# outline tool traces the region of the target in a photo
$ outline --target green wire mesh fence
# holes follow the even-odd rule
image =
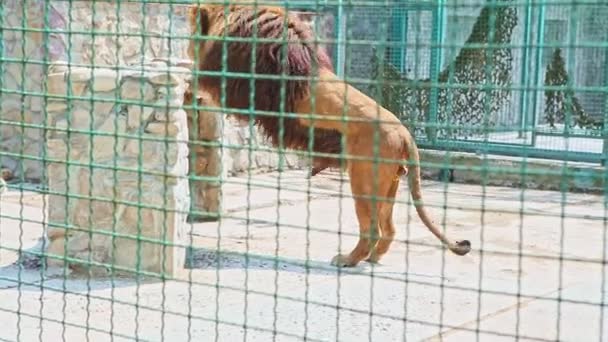
[[[197,78],[214,74],[189,57],[189,43],[231,39],[192,33],[187,8],[204,4],[193,1],[123,1],[27,0],[0,3],[0,341],[117,340],[242,341],[384,341],[457,340],[606,341],[605,307],[607,202],[608,116],[608,5],[600,0],[458,0],[344,1],[340,0],[250,1],[249,5],[286,7],[328,54],[335,74],[394,114],[412,132],[420,149],[425,204],[434,220],[449,235],[470,239],[474,250],[462,258],[444,250],[416,215],[406,182],[400,183],[394,207],[395,238],[390,250],[378,264],[363,260],[354,267],[338,268],[330,263],[334,254],[347,253],[358,242],[360,226],[348,174],[332,168],[311,176],[311,157],[324,157],[310,145],[297,151],[272,145],[253,120],[269,115],[287,120],[285,88],[280,94],[248,92],[251,102],[261,97],[282,98],[281,109],[271,114],[250,108],[229,108],[225,89],[215,106],[208,93],[199,92]],[[261,76],[222,68],[216,75],[224,86],[233,78],[256,79]],[[213,62],[225,67],[230,61],[226,53]],[[263,44],[263,40],[247,38],[248,45]]]

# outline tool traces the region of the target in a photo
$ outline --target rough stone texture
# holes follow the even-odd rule
[[[298,154],[290,150],[280,151],[283,155],[281,157],[278,149],[271,146],[267,139],[263,137],[255,127],[252,130],[247,123],[238,122],[235,118],[228,116],[225,120],[222,142],[223,146],[222,163],[224,167],[223,176],[235,175],[243,173],[255,173],[271,171],[279,169],[298,169],[303,167],[309,165],[308,160],[298,156]]]
[[[187,79],[191,74],[189,69],[176,66],[180,61],[167,63],[156,60],[139,67],[123,68],[119,71],[109,68],[74,68],[69,71],[55,72],[49,75],[46,86],[59,96],[66,97],[67,84],[71,81],[73,94],[94,100],[57,102],[48,108],[50,129],[46,138],[48,183],[50,192],[49,208],[48,251],[54,255],[78,259],[71,266],[88,266],[89,260],[131,270],[171,273],[183,266],[184,248],[172,246],[183,242],[186,213],[189,207],[187,125],[187,117],[182,104]],[[51,265],[63,264],[63,259],[49,259]],[[142,93],[133,83],[141,83]],[[148,241],[137,243],[136,236]]]
[[[45,99],[41,96],[45,91],[43,87],[45,75],[60,77],[57,73],[61,73],[68,65],[56,65],[57,70],[46,70],[45,63],[62,60],[68,61],[72,64],[121,65],[139,63],[145,58],[168,57],[184,58],[187,40],[178,38],[169,40],[167,36],[185,36],[188,31],[185,20],[183,6],[170,6],[166,4],[121,3],[80,1],[76,2],[34,0],[26,2],[8,1],[2,4],[2,20],[3,32],[0,36],[2,40],[4,61],[0,67],[3,92],[0,96],[0,119],[14,121],[16,125],[4,124],[0,133],[0,149],[27,156],[23,158],[3,156],[1,162],[2,166],[11,170],[15,177],[31,180],[41,180],[43,163],[32,158],[41,157],[43,142],[43,127],[46,121],[43,109]],[[101,81],[94,83],[98,91],[114,87]],[[16,122],[23,122],[39,126],[22,130]],[[51,32],[47,34],[33,30],[45,28],[45,16]],[[114,35],[98,35],[92,40],[92,32],[101,32],[118,33]],[[46,108],[61,110],[61,104],[53,103]],[[111,81],[115,78],[110,70],[108,75],[98,75]],[[63,83],[50,80],[50,84],[62,87]],[[78,84],[74,93],[82,92]],[[30,30],[22,33],[23,28]],[[80,34],[74,32],[91,32]],[[44,61],[34,63],[27,61]],[[68,35],[69,30],[74,34]]]

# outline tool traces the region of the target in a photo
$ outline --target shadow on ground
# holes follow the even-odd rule
[[[336,267],[332,266],[327,262],[306,261],[298,259],[289,259],[282,257],[277,257],[251,254],[231,252],[219,252],[209,249],[192,247],[187,249],[185,267],[187,269],[236,269],[280,271],[305,274],[331,275],[335,276],[338,271]],[[346,273],[354,272],[358,273],[366,269],[369,266],[364,262],[356,267],[349,269]]]
[[[20,291],[29,291],[38,292],[42,289],[52,291],[75,293],[80,293],[111,288],[121,288],[161,282],[162,278],[149,275],[121,274],[100,276],[99,274],[89,276],[84,272],[71,272],[61,268],[43,270],[40,258],[30,257],[13,262],[8,265],[0,267],[0,290],[20,287]],[[210,249],[191,247],[186,250],[184,269],[204,271],[240,269],[244,272],[254,270],[263,271],[334,276],[338,273],[338,269],[326,262],[318,262],[278,257],[231,252],[218,252]],[[365,273],[370,266],[363,261],[358,267],[340,270],[343,274]]]

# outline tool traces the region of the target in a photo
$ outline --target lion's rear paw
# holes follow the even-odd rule
[[[378,264],[381,258],[381,256],[377,255],[371,255],[365,260],[369,263],[374,264]]]
[[[352,261],[351,259],[348,255],[344,255],[338,254],[332,259],[331,263],[333,266],[340,267],[352,267],[356,266],[357,263]]]

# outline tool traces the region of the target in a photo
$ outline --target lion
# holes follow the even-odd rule
[[[411,134],[395,115],[381,106],[377,102],[335,75],[328,55],[314,44],[312,31],[294,15],[279,7],[248,4],[208,5],[194,5],[189,8],[189,20],[193,35],[188,48],[189,57],[195,62],[195,86],[201,91],[205,91],[220,106],[230,112],[254,109],[257,114],[252,118],[268,137],[274,146],[308,151],[311,138],[308,132],[314,127],[313,152],[333,154],[313,159],[313,175],[328,167],[337,168],[348,173],[359,226],[359,241],[348,255],[339,254],[333,257],[330,264],[340,267],[354,267],[363,260],[377,264],[390,248],[396,232],[392,217],[394,204],[401,177],[407,175],[411,193],[418,215],[427,228],[451,251],[457,255],[465,255],[472,249],[469,240],[451,241],[431,219],[423,204],[418,148]],[[242,120],[249,120],[251,116],[243,111],[235,114]],[[220,75],[222,71],[239,75]],[[281,111],[290,115],[278,116]],[[249,84],[254,76],[253,87]],[[250,97],[250,90],[256,93]],[[346,155],[339,156],[343,150]]]

